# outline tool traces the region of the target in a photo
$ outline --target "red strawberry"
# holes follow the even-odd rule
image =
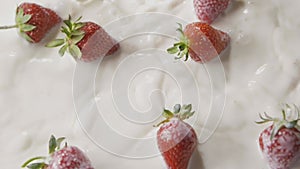
[[[173,54],[177,53],[178,57],[175,59],[179,59],[185,56],[185,62],[189,56],[196,62],[205,63],[218,56],[222,51],[226,49],[230,42],[230,38],[228,34],[216,29],[205,23],[195,22],[197,23],[192,23],[187,25],[183,32],[182,24],[179,24],[180,28],[177,30],[181,33],[180,42],[174,44],[174,46],[168,49],[168,53]]]
[[[67,144],[62,148],[60,148],[60,145],[64,138],[61,138],[57,139],[53,136],[51,136],[49,143],[49,151],[50,157],[39,157],[33,158],[29,160],[22,165],[22,168],[26,167],[30,169],[94,169],[91,165],[90,161],[81,150],[76,147],[72,146],[67,146]]]
[[[53,27],[57,24],[61,22],[61,18],[53,11],[51,9],[45,8],[37,4],[33,3],[22,3],[22,4],[18,6],[17,10],[16,19],[16,25],[10,26],[6,26],[0,27],[0,29],[19,28],[20,34],[22,36],[27,40],[32,43],[36,43],[40,42]]]
[[[230,0],[194,0],[194,6],[196,14],[200,21],[205,23],[210,24],[222,13],[223,13],[228,6]]]
[[[68,147],[67,146],[63,148],[56,152],[52,155],[52,159],[49,164],[48,169],[93,169],[89,160],[81,150],[76,147],[72,146]]]
[[[265,117],[260,115],[262,121],[256,123],[260,124],[268,122],[273,122],[273,124],[267,128],[260,134],[259,141],[259,145],[264,156],[268,162],[271,169],[289,169],[293,168],[296,162],[300,160],[300,126],[297,124],[299,120],[299,111],[297,107],[294,107],[298,114],[298,118],[296,120],[288,121],[286,117],[286,112],[287,111],[283,110],[283,119],[272,118],[265,113]],[[287,108],[292,108],[287,105]]]
[[[66,39],[57,39],[47,44],[47,47],[53,47],[62,46],[59,52],[62,57],[67,50],[75,59],[80,59],[87,62],[92,61],[96,59],[101,57],[110,55],[116,52],[120,47],[118,43],[100,26],[92,22],[79,22],[80,18],[75,21],[76,22],[71,21],[71,16],[69,19],[64,21],[67,27],[62,27],[62,32],[66,34]]]
[[[182,120],[187,119],[195,113],[191,111],[192,105],[183,105],[182,107],[179,105],[175,105],[174,112],[168,110],[164,110],[163,115],[166,119],[161,123],[157,126],[162,125],[157,133],[157,139],[158,147],[167,165],[167,169],[187,169],[190,158],[197,146],[197,137],[195,132],[193,128]]]

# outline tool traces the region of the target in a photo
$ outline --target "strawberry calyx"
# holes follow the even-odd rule
[[[180,59],[184,57],[185,57],[184,61],[187,61],[189,57],[189,39],[184,35],[183,28],[182,24],[178,23],[177,23],[179,27],[177,30],[180,34],[180,37],[179,42],[175,43],[173,46],[173,47],[168,48],[167,51],[170,54],[177,54],[177,58],[176,56],[175,59]]]
[[[50,157],[39,156],[30,159],[23,163],[22,168],[35,169],[45,169],[49,165],[49,161],[52,160],[48,158]],[[65,139],[65,137],[61,137],[57,139],[52,135],[51,136],[49,142],[49,156],[50,156],[55,152],[61,149],[61,144]],[[67,146],[67,143],[65,143],[65,146]]]
[[[192,116],[194,115],[195,111],[192,111],[192,105],[190,104],[181,106],[180,104],[176,104],[173,109],[174,109],[173,112],[169,110],[165,109],[164,110],[162,113],[162,116],[166,119],[156,125],[153,126],[155,127],[159,127],[161,125],[170,121],[170,119],[174,118],[174,117],[179,119],[183,121],[184,120],[188,119]]]
[[[37,27],[35,26],[27,23],[31,19],[32,15],[26,14],[24,14],[24,10],[22,8],[18,8],[17,11],[15,19],[16,24],[15,25],[5,26],[0,26],[0,29],[4,29],[19,28],[20,34],[23,37],[27,40],[31,42],[33,42],[32,38],[25,33],[33,30]]]
[[[295,105],[291,106],[287,104],[285,104],[285,106],[282,110],[282,118],[274,118],[270,116],[265,112],[263,114],[259,114],[261,121],[257,121],[256,123],[258,124],[262,124],[270,122],[273,122],[273,128],[272,130],[270,139],[273,140],[274,137],[276,136],[280,129],[284,128],[291,129],[297,129],[300,133],[300,127],[298,124],[298,123],[300,120],[300,112],[299,108]],[[291,113],[289,114],[295,113],[297,114],[297,118],[293,120],[289,120],[287,117],[287,112]]]
[[[52,135],[50,138],[49,143],[49,154],[51,155],[56,151],[60,150],[61,148],[61,144],[65,139],[65,137],[61,137],[57,139]],[[65,146],[67,146],[67,143],[65,143]]]
[[[81,41],[84,37],[85,36],[85,32],[81,30],[80,30],[84,25],[84,23],[80,22],[79,22],[82,17],[80,17],[74,21],[72,21],[72,19],[70,15],[68,19],[63,21],[66,26],[62,26],[61,31],[62,32],[65,34],[65,38],[63,39],[56,39],[50,42],[45,46],[48,47],[55,47],[62,46],[59,51],[59,53],[62,57],[64,55],[67,50],[74,58],[75,59],[80,59],[82,55],[82,53],[80,49],[76,44]]]

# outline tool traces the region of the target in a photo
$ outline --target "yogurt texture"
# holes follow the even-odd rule
[[[76,145],[85,151],[91,160],[95,168],[131,169],[148,168],[166,168],[162,159],[157,153],[155,142],[156,129],[151,126],[160,121],[159,116],[163,107],[171,108],[175,103],[193,103],[197,115],[188,121],[195,127],[200,138],[200,144],[190,163],[190,169],[206,168],[211,169],[239,169],[268,168],[258,149],[257,141],[259,134],[266,126],[259,126],[254,123],[258,118],[258,113],[266,111],[275,116],[280,116],[280,103],[300,103],[300,68],[298,47],[300,43],[300,20],[298,19],[300,2],[292,0],[233,0],[229,9],[213,23],[213,26],[229,33],[232,41],[230,48],[220,61],[216,59],[206,65],[190,62],[174,61],[164,50],[175,42],[172,38],[150,33],[126,37],[126,32],[153,29],[175,35],[176,23],[168,27],[164,26],[164,16],[155,20],[126,27],[133,20],[127,20],[121,30],[109,27],[112,21],[118,22],[121,17],[152,12],[173,15],[188,23],[197,21],[191,0],[94,0],[82,1],[68,0],[61,1],[31,0],[34,2],[53,9],[65,19],[70,14],[75,17],[82,16],[85,21],[90,20],[109,28],[108,32],[121,42],[121,51],[117,54],[103,59],[94,77],[95,89],[84,83],[78,88],[74,88],[78,71],[78,64],[69,56],[59,57],[57,50],[45,48],[43,43],[34,45],[28,43],[18,35],[16,30],[1,31],[0,84],[0,146],[1,167],[7,169],[20,168],[21,164],[30,157],[46,154],[48,140],[51,134],[67,137],[69,144]],[[18,0],[5,0],[0,7],[0,24],[7,25],[13,23],[16,5],[22,2]],[[111,133],[117,133],[131,139],[128,143],[112,139]],[[219,102],[220,110],[225,112],[213,112],[212,102]],[[141,139],[149,139],[144,150],[140,149],[142,144]],[[210,122],[216,123],[221,118],[218,128],[211,127]],[[96,67],[98,63],[88,63],[84,66]],[[110,127],[110,131],[104,129],[104,123]],[[76,107],[77,101],[83,104],[80,108]],[[95,119],[94,109],[95,105],[98,109]],[[111,147],[107,147],[105,143],[111,143]],[[205,123],[209,115],[213,116]],[[221,84],[225,82],[225,90]],[[140,111],[140,115],[132,113]],[[219,73],[220,68],[225,71]]]

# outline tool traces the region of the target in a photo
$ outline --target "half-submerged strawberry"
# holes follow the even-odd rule
[[[230,38],[228,34],[222,31],[216,29],[205,23],[198,22],[192,23],[187,25],[184,30],[181,24],[179,24],[179,28],[176,30],[181,33],[180,41],[167,50],[169,54],[177,54],[176,59],[180,59],[184,57],[186,62],[188,60],[189,56],[195,61],[200,63],[204,63],[209,61],[218,56],[226,49],[230,42]]]
[[[17,9],[15,21],[16,21],[16,25],[8,26],[1,26],[0,29],[3,29],[18,28],[20,32],[20,35],[25,38],[28,42],[36,43],[40,42],[53,27],[62,21],[62,19],[52,10],[48,8],[46,8],[34,3],[23,3],[19,5]]]
[[[63,56],[67,50],[74,58],[75,60],[79,59],[83,61],[88,62],[95,60],[98,58],[106,56],[111,55],[117,51],[120,47],[119,43],[108,34],[102,27],[95,23],[91,22],[79,22],[81,17],[74,21],[73,22],[70,15],[68,20],[64,20],[65,26],[63,26],[61,30],[66,36],[64,39],[57,39],[51,42],[46,45],[48,47],[55,47],[62,46],[59,51],[59,55]]]
[[[94,169],[92,166],[90,161],[81,150],[74,146],[69,146],[66,144],[62,147],[61,148],[61,143],[63,142],[65,138],[59,138],[57,139],[53,136],[51,136],[49,143],[49,157],[37,157],[30,159],[23,164],[22,169],[26,167],[30,169]]]
[[[158,147],[169,169],[187,169],[189,161],[191,157],[197,146],[197,138],[196,133],[192,127],[188,124],[183,121],[189,118],[195,113],[191,111],[192,109],[192,105],[183,105],[182,107],[178,104],[174,106],[174,113],[168,110],[164,110],[163,115],[166,119],[156,126],[161,126],[157,133],[157,141]]]
[[[297,161],[299,162],[300,158],[300,126],[297,124],[300,119],[299,110],[296,106],[292,107],[286,104],[286,109],[282,110],[283,117],[282,119],[270,117],[266,112],[264,115],[260,115],[261,121],[257,122],[259,124],[263,124],[268,122],[272,122],[273,124],[264,130],[262,132],[259,137],[259,145],[261,150],[271,169],[289,169],[293,168]],[[294,113],[298,113],[297,119],[293,120],[287,120],[286,111],[287,110]]]

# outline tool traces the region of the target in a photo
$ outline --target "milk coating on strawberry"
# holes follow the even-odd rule
[[[205,23],[210,24],[221,14],[225,11],[228,6],[230,2],[230,0],[193,0],[195,12],[197,16],[200,21]]]
[[[48,47],[55,47],[62,46],[59,51],[59,53],[62,57],[68,51],[75,60],[79,59],[86,62],[90,62],[102,57],[111,55],[118,51],[120,47],[119,43],[113,38],[99,25],[93,22],[79,22],[81,17],[76,20],[77,21],[73,21],[70,15],[68,20],[64,20],[65,26],[62,27],[62,32],[66,35],[64,39],[57,39],[51,42],[46,45]]]
[[[298,125],[299,117],[299,111],[296,106],[292,107],[286,104],[286,107],[289,111],[296,112],[298,115],[297,119],[293,120],[287,120],[286,113],[286,109],[282,109],[283,119],[269,117],[265,112],[264,116],[260,115],[262,121],[256,123],[262,124],[269,122],[273,122],[273,124],[262,131],[259,137],[259,146],[261,150],[271,169],[292,169],[298,160],[299,163],[300,157],[300,126]]]
[[[157,141],[158,147],[169,169],[187,169],[190,159],[197,146],[198,141],[197,140],[197,136],[195,131],[189,124],[184,122],[183,120],[187,119],[195,113],[191,111],[192,105],[183,105],[182,108],[179,104],[174,106],[174,113],[168,110],[164,110],[163,115],[166,119],[157,126],[161,125],[157,133]]]
[[[51,160],[49,164],[48,169],[93,169],[89,160],[81,150],[76,147],[72,146],[67,146],[58,151],[55,152],[51,157],[52,160]]]
[[[41,41],[47,34],[52,28],[62,21],[62,19],[52,10],[48,8],[46,8],[34,3],[28,3],[26,2],[19,5],[16,11],[16,15],[15,22],[16,20],[16,25],[8,26],[1,26],[0,29],[3,29],[18,28],[21,36],[25,38],[28,41],[33,43],[37,43]]]

